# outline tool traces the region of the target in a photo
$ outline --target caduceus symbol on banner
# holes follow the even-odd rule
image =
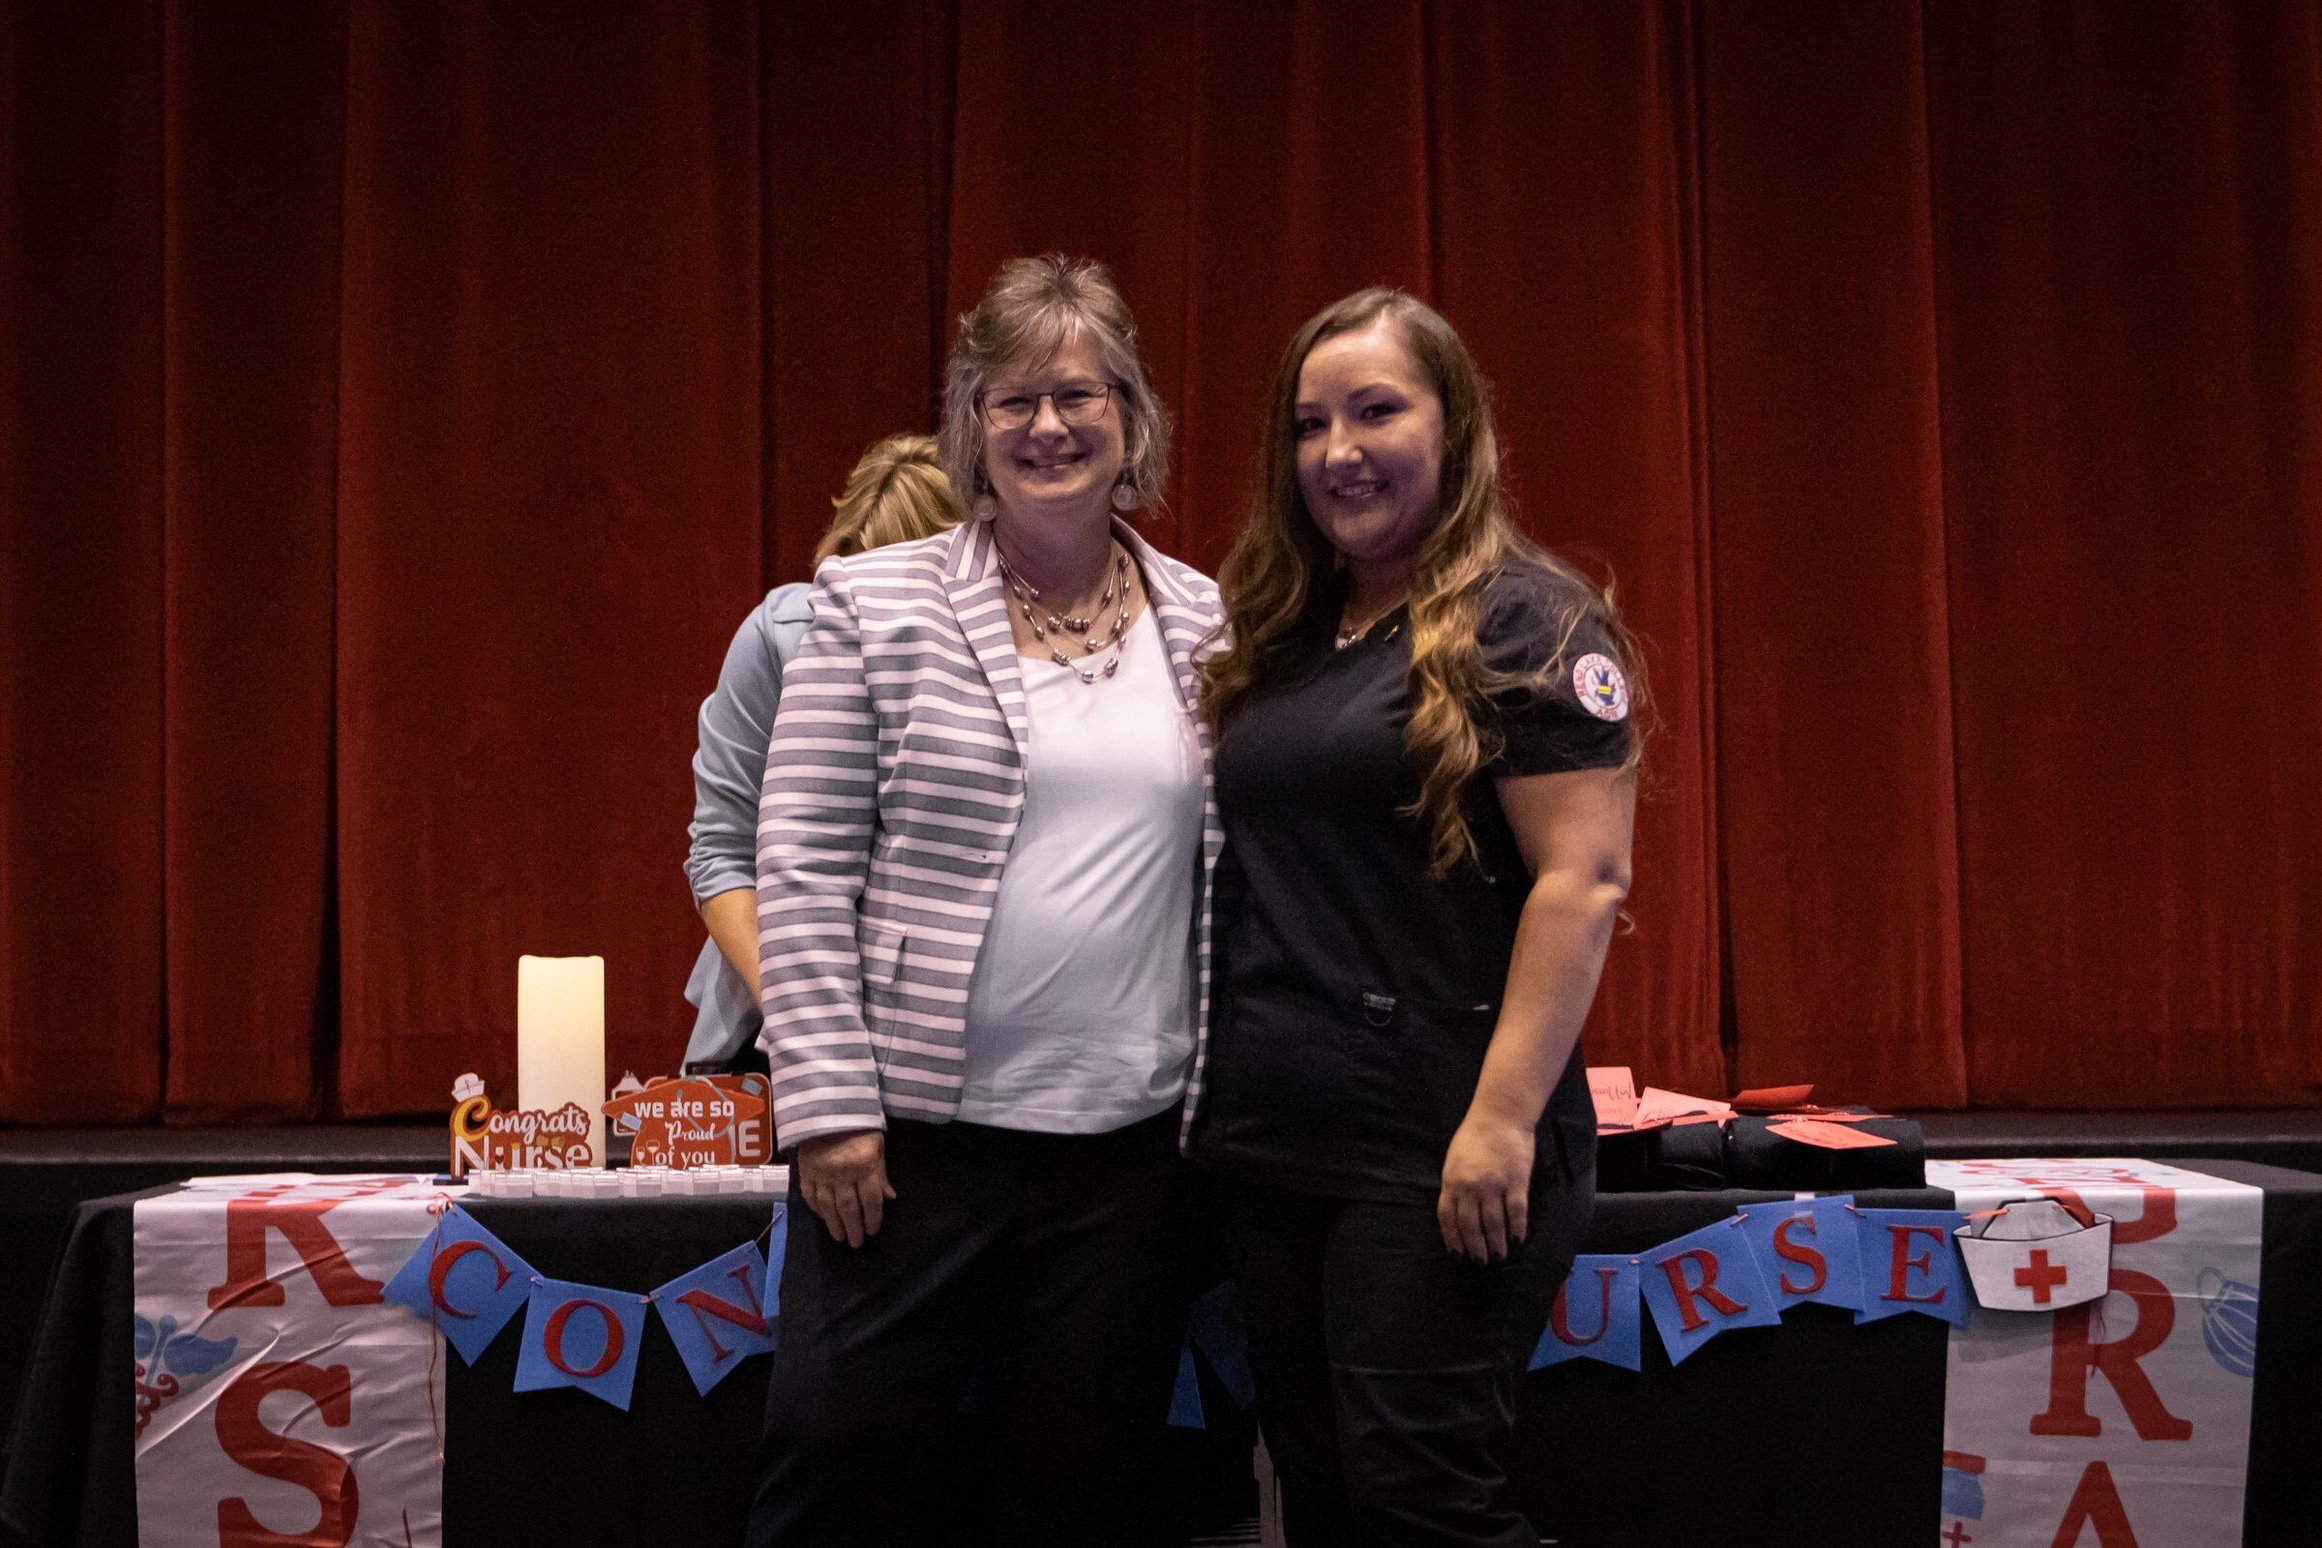
[[[156,1324],[143,1317],[135,1318],[133,1345],[135,1405],[135,1435],[142,1437],[156,1410],[195,1379],[213,1372],[231,1358],[236,1346],[236,1339],[211,1340],[190,1332],[180,1333],[177,1318],[165,1315]]]

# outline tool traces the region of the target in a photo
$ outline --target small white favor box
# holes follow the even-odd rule
[[[2056,1199],[2038,1198],[2011,1203],[1969,1221],[1955,1233],[1978,1303],[1989,1310],[2050,1312],[2102,1298],[2108,1291],[2114,1217],[2096,1214],[2087,1225]]]

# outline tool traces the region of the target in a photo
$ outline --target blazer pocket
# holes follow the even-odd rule
[[[900,996],[900,983],[907,932],[899,927],[865,923],[859,939],[863,995],[862,1012],[877,1068],[883,1074],[894,1031],[894,1018]]]

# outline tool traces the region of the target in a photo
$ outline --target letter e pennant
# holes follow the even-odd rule
[[[1953,1235],[1965,1218],[1956,1210],[1871,1209],[1856,1211],[1863,1284],[1862,1308],[1855,1318],[1860,1323],[1910,1312],[1924,1313],[1961,1328],[1968,1323],[1973,1306]]]

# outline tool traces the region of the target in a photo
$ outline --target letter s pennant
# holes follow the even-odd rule
[[[1782,1311],[1807,1301],[1858,1311],[1865,1304],[1857,1221],[1848,1196],[1826,1196],[1813,1199],[1749,1205],[1742,1211],[1745,1234]]]

